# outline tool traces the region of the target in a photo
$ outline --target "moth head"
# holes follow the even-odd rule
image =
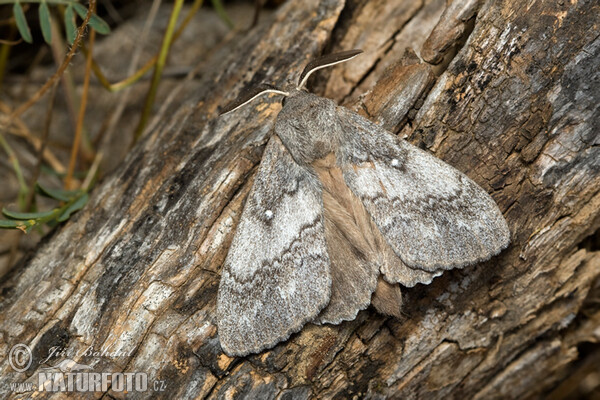
[[[289,96],[292,90],[300,91],[304,88],[311,74],[315,71],[347,61],[351,60],[364,51],[356,49],[326,55],[311,61],[306,65],[299,78],[296,87],[291,90],[285,91],[270,85],[264,84],[249,90],[243,91],[237,99],[225,107],[221,113],[221,115],[234,111],[250,102],[263,94],[273,93],[285,96]]]

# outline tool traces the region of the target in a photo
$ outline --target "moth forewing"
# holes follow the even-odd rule
[[[490,258],[506,247],[510,241],[508,226],[493,199],[467,176],[428,153],[396,137],[363,117],[332,102],[301,90],[312,72],[348,60],[359,54],[361,50],[352,50],[323,57],[308,64],[300,76],[298,87],[285,92],[266,86],[250,92],[225,109],[229,113],[268,91],[289,96],[275,122],[275,133],[269,140],[224,265],[217,299],[217,316],[220,341],[228,355],[246,355],[271,347],[301,329],[306,322],[333,323],[354,319],[357,313],[371,304],[385,314],[399,316],[402,302],[399,284],[412,287],[417,283],[429,283],[444,270],[464,267]]]
[[[459,268],[486,260],[497,254],[507,246],[510,240],[508,226],[493,199],[480,187],[464,174],[428,153],[392,135],[375,124],[340,106],[337,111],[345,138],[341,142],[338,157],[343,162],[341,166],[346,184],[362,202],[387,242],[406,265],[415,269],[436,273],[441,269]],[[362,158],[370,167],[364,168],[355,164]]]
[[[257,352],[273,346],[301,329],[304,324],[314,319],[329,302],[331,287],[329,260],[325,241],[321,195],[312,175],[294,161],[277,136],[273,136],[268,143],[252,188],[249,194],[223,268],[217,299],[217,317],[220,343],[228,355],[244,355]]]

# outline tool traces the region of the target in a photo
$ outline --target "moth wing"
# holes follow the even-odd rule
[[[329,302],[331,286],[330,265],[325,240],[321,191],[317,179],[295,162],[278,137],[274,135],[268,143],[253,186],[250,192],[224,265],[218,293],[217,308],[218,329],[221,345],[227,354],[240,356],[258,352],[288,338],[291,334],[300,330],[305,323],[315,318]]]
[[[373,233],[376,238],[379,258],[378,263],[380,271],[388,282],[395,283],[399,283],[406,287],[414,287],[417,283],[430,284],[434,278],[442,274],[444,270],[430,271],[407,266],[402,260],[394,251],[377,227],[373,229],[378,231]]]
[[[423,275],[429,279],[441,270],[464,266],[486,260],[497,254],[510,242],[508,226],[494,200],[480,187],[465,175],[432,155],[398,138],[364,118],[342,107],[338,107],[337,112],[343,133],[338,158],[347,185],[361,200],[385,239],[406,266],[432,273]],[[382,270],[387,280],[399,282],[398,272],[388,265],[388,271]]]

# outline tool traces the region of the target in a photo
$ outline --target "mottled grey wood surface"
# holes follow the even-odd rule
[[[200,80],[184,86],[162,109],[161,118],[115,173],[94,190],[90,203],[73,219],[50,235],[0,285],[0,394],[7,396],[10,381],[37,381],[35,370],[52,346],[61,346],[73,353],[91,346],[130,354],[122,357],[76,357],[95,371],[144,371],[167,384],[167,393],[128,393],[127,398],[330,398],[538,398],[569,392],[560,381],[580,371],[579,351],[598,359],[600,332],[600,260],[597,229],[600,225],[600,32],[600,7],[597,1],[465,1],[462,8],[439,0],[328,0],[287,1],[272,19],[214,52],[202,68]],[[481,265],[447,273],[429,285],[405,289],[405,318],[398,320],[383,317],[371,309],[361,312],[355,321],[336,326],[310,326],[273,350],[242,359],[230,359],[220,350],[215,323],[215,301],[220,269],[280,103],[277,97],[257,102],[221,119],[217,111],[244,87],[264,82],[279,84],[298,73],[315,54],[362,47],[366,54],[310,80],[316,92],[348,105],[460,169],[491,193],[509,222],[513,243],[503,254]],[[24,373],[13,373],[5,359],[9,348],[19,342],[33,347],[34,367]],[[109,390],[106,395],[122,399],[126,395]]]

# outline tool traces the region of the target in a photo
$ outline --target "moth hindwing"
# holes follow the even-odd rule
[[[268,143],[253,186],[249,194],[224,265],[217,300],[217,319],[220,343],[228,355],[245,355],[269,348],[286,339],[308,322],[336,324],[356,317],[357,313],[372,304],[383,313],[399,316],[402,299],[399,284],[412,287],[417,283],[429,283],[444,270],[462,267],[486,260],[497,254],[509,244],[509,229],[500,211],[490,196],[467,176],[428,153],[395,136],[357,114],[302,89],[310,73],[317,69],[353,58],[360,51],[351,51],[327,56],[309,64],[301,75],[299,86],[284,90],[266,89],[288,97],[275,122],[274,133]]]

